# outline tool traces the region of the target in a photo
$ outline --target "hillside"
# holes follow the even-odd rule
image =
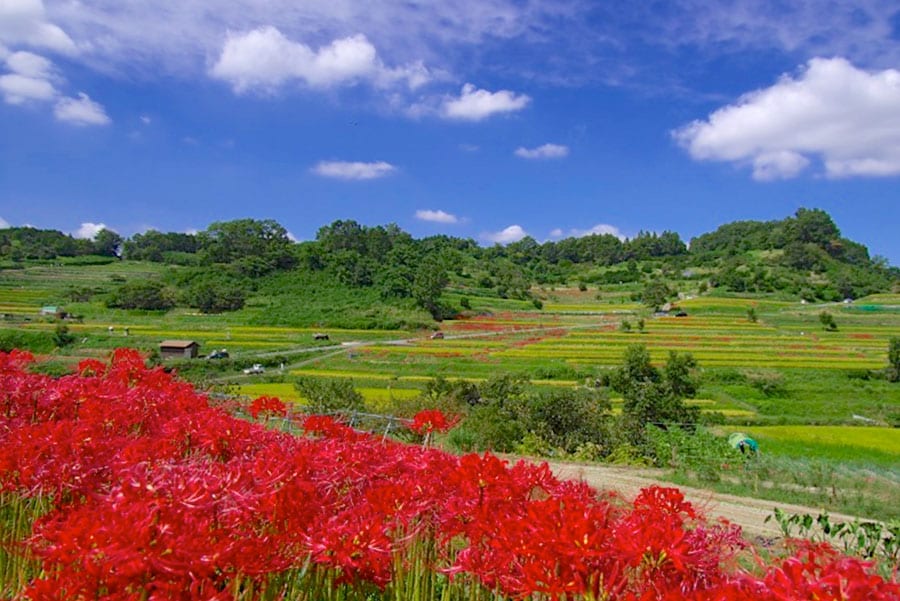
[[[516,300],[541,308],[541,289],[570,285],[596,289],[599,296],[621,297],[655,306],[681,295],[711,291],[768,294],[785,299],[836,301],[890,291],[900,280],[900,270],[870,256],[865,246],[845,238],[825,211],[800,209],[795,216],[772,222],[733,222],[685,243],[675,232],[643,233],[627,241],[605,234],[540,243],[529,237],[505,246],[481,247],[471,240],[443,236],[415,239],[394,225],[367,227],[352,221],[338,221],[320,228],[315,241],[292,243],[285,229],[274,221],[240,220],[213,224],[196,235],[150,231],[127,239],[105,229],[94,241],[77,240],[55,231],[15,228],[0,230],[0,267],[9,286],[24,278],[32,295],[24,305],[5,306],[5,313],[34,312],[42,305],[66,306],[70,313],[88,316],[114,309],[155,311],[189,307],[206,314],[233,312],[236,321],[257,325],[340,327],[372,329],[418,328],[468,311],[472,298],[496,298],[496,306],[517,307]]]

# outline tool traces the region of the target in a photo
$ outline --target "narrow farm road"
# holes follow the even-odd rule
[[[686,498],[711,520],[723,518],[741,527],[746,537],[770,539],[780,537],[782,532],[774,520],[765,523],[766,517],[773,513],[775,506],[788,514],[806,514],[817,515],[823,511],[818,508],[795,505],[768,500],[741,497],[677,485],[655,478],[653,470],[637,470],[633,468],[554,462],[548,462],[552,472],[560,478],[582,480],[596,489],[613,491],[630,500],[643,488],[654,485],[667,486],[677,486],[684,493]],[[856,517],[828,512],[831,520],[851,522]]]

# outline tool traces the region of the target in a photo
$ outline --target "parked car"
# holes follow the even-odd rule
[[[243,373],[247,375],[254,374],[261,374],[265,372],[265,368],[260,364],[255,364],[250,367],[243,370]]]
[[[206,358],[209,359],[222,359],[229,358],[229,354],[226,349],[218,349],[220,350],[215,350],[208,354]]]
[[[438,331],[431,334],[430,339],[444,339],[444,334],[442,331]]]

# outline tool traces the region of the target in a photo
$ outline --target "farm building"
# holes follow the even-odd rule
[[[200,344],[189,340],[167,340],[160,343],[159,348],[160,354],[163,359],[170,358],[197,358]]]
[[[60,319],[65,319],[67,316],[67,312],[63,310],[59,307],[54,305],[48,305],[42,307],[39,312],[41,316],[50,317],[54,317]]]

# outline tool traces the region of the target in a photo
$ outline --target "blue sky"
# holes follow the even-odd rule
[[[104,225],[127,236],[151,228],[172,232],[202,229],[212,222],[246,217],[277,219],[298,239],[312,239],[320,225],[351,218],[368,225],[396,223],[417,237],[439,233],[503,243],[529,235],[540,241],[597,231],[630,237],[642,230],[679,232],[685,240],[736,219],[782,219],[803,205],[831,212],[844,234],[900,265],[900,9],[894,0],[750,0],[619,3],[579,0],[486,0],[367,2],[348,0],[155,0],[0,0],[0,226],[29,224],[88,236]]]

